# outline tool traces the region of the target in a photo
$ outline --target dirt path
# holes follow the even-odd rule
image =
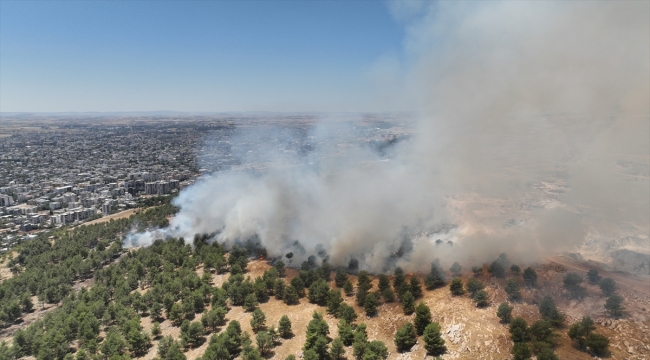
[[[123,218],[127,218],[136,212],[139,209],[127,209],[129,210],[122,211],[114,214],[108,215],[92,221],[82,224],[80,225],[89,225],[106,222],[110,221],[112,219],[116,220],[119,219]]]
[[[597,263],[583,263],[572,260],[562,256],[554,256],[548,259],[549,261],[563,266],[569,269],[584,272],[586,272],[591,269],[597,269],[601,277],[608,277],[613,279],[618,283],[622,284],[625,286],[650,296],[650,280],[646,279],[641,279],[630,275],[603,270]]]

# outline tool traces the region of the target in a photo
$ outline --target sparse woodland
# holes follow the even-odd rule
[[[433,262],[422,283],[417,276],[407,275],[398,267],[391,276],[381,275],[376,279],[365,271],[356,272],[352,261],[348,268],[332,268],[325,258],[318,267],[314,258],[302,263],[289,281],[285,262],[291,263],[292,254],[276,260],[261,276],[252,278],[247,271],[251,258],[266,257],[266,250],[253,242],[233,246],[229,251],[216,242],[208,243],[209,235],[196,235],[191,245],[181,238],[155,241],[150,247],[127,250],[122,248],[122,239],[127,231],[166,225],[175,208],[167,202],[126,219],[58,231],[49,237],[40,237],[22,246],[18,256],[10,262],[14,276],[0,284],[0,322],[4,329],[16,325],[23,316],[46,304],[59,304],[52,311],[14,332],[12,342],[0,344],[0,359],[14,359],[30,356],[40,359],[99,359],[122,360],[140,357],[151,352],[155,342],[157,359],[186,360],[188,351],[203,346],[202,360],[271,358],[275,347],[299,333],[305,333],[305,341],[298,355],[305,359],[388,359],[389,351],[386,343],[370,337],[364,320],[381,315],[381,304],[399,303],[399,309],[411,319],[393,333],[393,343],[398,352],[409,352],[417,342],[432,356],[445,355],[447,349],[440,324],[432,320],[432,310],[421,299],[424,293],[448,286],[452,298],[470,297],[478,310],[490,306],[491,298],[482,279],[507,278],[505,292],[510,303],[504,301],[490,316],[500,319],[514,344],[510,350],[514,359],[558,359],[554,351],[559,331],[567,332],[577,348],[595,355],[607,354],[609,339],[597,332],[589,316],[573,324],[566,324],[566,318],[549,295],[537,304],[541,319],[529,324],[523,317],[512,316],[513,304],[522,301],[521,289],[537,287],[537,274],[534,269],[511,266],[505,254],[480,269],[472,268],[473,275],[463,282],[460,263],[455,263],[449,271],[455,278],[450,281],[438,262]],[[285,314],[277,323],[269,322],[260,305],[274,298],[288,313],[303,299],[318,307],[305,328],[296,328]],[[604,295],[608,297],[606,308],[611,317],[624,316],[623,299],[616,294],[616,284],[610,279],[600,279],[590,272],[589,283],[600,283]],[[569,272],[563,280],[568,295],[579,299],[585,296],[581,275]],[[250,314],[250,333],[242,330],[242,323],[228,316],[235,307]],[[178,336],[162,335],[160,324],[168,320],[177,330]],[[215,275],[229,275],[219,286],[212,282]],[[329,325],[324,316],[333,317],[338,321],[336,329]],[[89,282],[77,291],[73,290],[75,283]],[[354,287],[349,271],[357,273]],[[148,328],[142,326],[144,318],[148,318]]]

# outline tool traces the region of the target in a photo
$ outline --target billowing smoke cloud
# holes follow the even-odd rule
[[[586,237],[635,235],[648,238],[650,212],[649,176],[650,150],[650,11],[648,2],[478,2],[391,3],[391,8],[406,27],[406,71],[394,88],[403,91],[394,98],[409,97],[400,103],[416,103],[417,124],[411,138],[390,147],[388,159],[369,147],[355,148],[340,156],[341,145],[354,141],[354,131],[341,131],[341,124],[324,119],[308,133],[322,144],[308,158],[288,156],[281,150],[258,145],[254,154],[264,154],[264,163],[273,163],[272,169],[256,172],[216,172],[181,192],[175,202],[182,208],[167,230],[143,235],[149,240],[164,235],[192,237],[196,233],[216,233],[216,241],[230,243],[257,238],[273,257],[293,251],[298,262],[324,248],[332,264],[344,265],[353,257],[360,260],[361,268],[379,272],[397,264],[411,270],[426,269],[433,259],[482,262],[504,252],[523,261],[534,261],[547,254],[577,247]],[[272,134],[292,141],[296,135],[278,131]],[[237,140],[245,141],[250,134],[243,133]]]

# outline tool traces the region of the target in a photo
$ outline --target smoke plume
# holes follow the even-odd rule
[[[259,240],[272,257],[293,251],[298,262],[324,249],[333,265],[345,265],[355,257],[363,270],[385,271],[398,264],[409,270],[426,270],[433,259],[478,263],[496,257],[501,251],[520,261],[535,261],[546,255],[578,247],[588,237],[638,236],[647,239],[650,215],[649,171],[650,157],[650,6],[648,2],[508,2],[394,2],[389,7],[406,28],[404,73],[394,85],[396,103],[413,103],[417,121],[410,137],[389,147],[387,156],[367,146],[352,148],[342,157],[340,145],[356,141],[350,124],[323,119],[308,132],[320,145],[306,157],[287,155],[280,149],[258,144],[248,161],[275,164],[269,170],[215,172],[182,191],[175,201],[181,209],[168,228],[128,240],[138,242],[164,236],[183,236],[190,240],[195,233],[215,233],[215,240],[229,244],[254,238]],[[296,134],[265,129],[266,135],[293,141]],[[253,134],[244,132],[236,139],[249,142]],[[304,253],[295,251],[297,245],[305,249]]]

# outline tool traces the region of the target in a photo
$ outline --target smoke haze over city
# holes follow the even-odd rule
[[[268,137],[293,142],[297,134],[273,129],[240,131],[234,140],[256,145],[247,153],[238,155],[252,162],[274,163],[273,167],[259,171],[214,172],[180,193],[174,201],[181,209],[168,228],[130,236],[128,241],[139,246],[164,236],[184,236],[189,242],[195,233],[215,234],[213,239],[230,244],[258,239],[273,257],[293,251],[298,262],[324,249],[332,265],[345,265],[353,258],[360,260],[362,269],[380,272],[398,265],[410,270],[425,270],[436,257],[446,263],[458,260],[484,262],[503,252],[523,261],[535,261],[548,254],[574,250],[589,240],[630,237],[647,242],[650,215],[648,183],[650,104],[649,6],[647,2],[498,2],[476,3],[438,2],[390,2],[390,11],[405,28],[404,49],[410,60],[405,63],[380,58],[374,71],[381,71],[384,76],[376,99],[408,104],[409,115],[394,123],[408,123],[407,129],[381,151],[363,144],[341,154],[341,144],[355,142],[354,121],[340,121],[339,115],[320,115],[307,134],[320,145],[300,156],[258,140]],[[210,141],[200,150],[210,153]]]

